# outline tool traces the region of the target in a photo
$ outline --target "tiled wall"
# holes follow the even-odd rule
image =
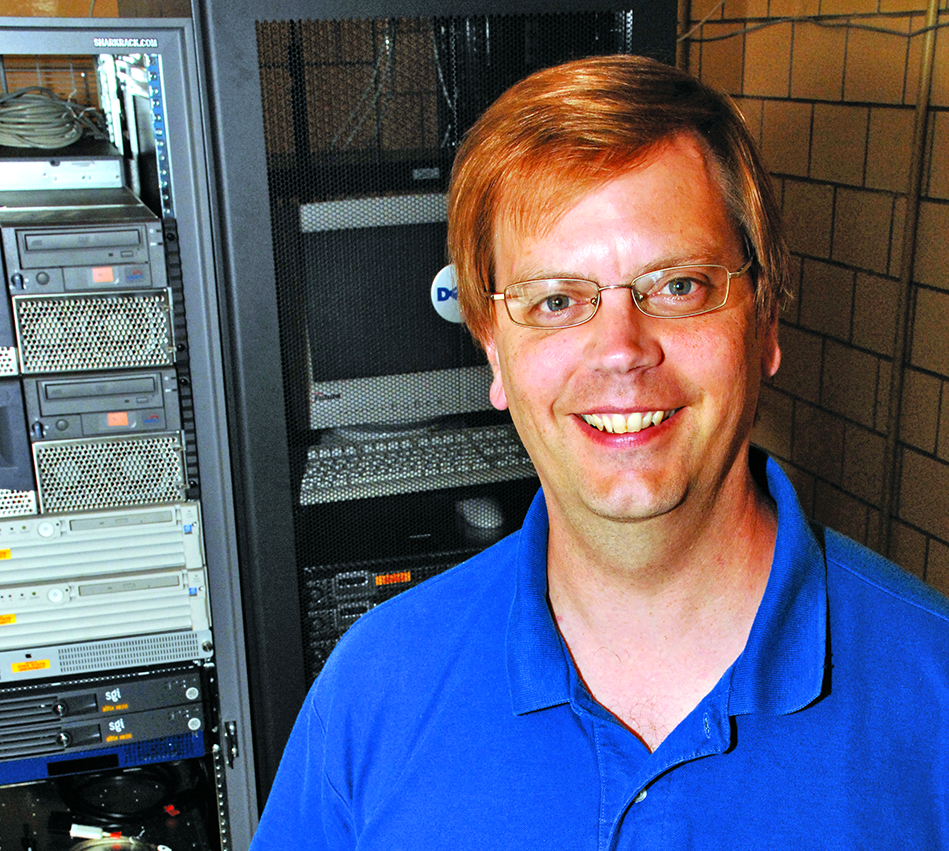
[[[781,321],[782,367],[764,392],[755,440],[774,454],[793,478],[806,509],[816,519],[878,549],[894,349],[915,111],[924,37],[910,34],[924,26],[925,2],[913,0],[727,0],[695,34],[699,40],[738,32],[724,40],[692,42],[689,49],[690,70],[734,96],[760,142],[784,210],[795,265],[797,297]],[[938,30],[922,191],[898,434],[890,557],[942,590],[949,593],[949,29]],[[873,32],[853,26],[823,26],[801,18],[820,15],[825,24],[844,24],[841,15],[854,15],[851,23],[895,30],[896,34]],[[716,0],[693,0],[692,19],[697,23],[715,6]],[[939,23],[949,25],[949,12],[940,14]]]

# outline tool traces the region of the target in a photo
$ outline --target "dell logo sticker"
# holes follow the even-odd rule
[[[462,323],[458,301],[457,282],[454,265],[449,265],[441,269],[432,282],[431,291],[431,299],[436,312],[444,319],[449,322]]]

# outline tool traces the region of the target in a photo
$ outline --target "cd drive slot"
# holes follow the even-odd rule
[[[115,264],[148,264],[150,260],[146,228],[142,227],[125,228],[120,230],[101,228],[72,231],[18,231],[17,238],[21,269],[43,269],[50,275],[55,274],[81,278],[81,271],[84,267],[97,266],[109,267]],[[95,279],[100,283],[108,283],[108,277],[104,280]],[[36,283],[45,283],[37,279]]]
[[[32,234],[25,234],[24,244],[27,251],[70,250],[96,248],[120,248],[141,245],[141,234],[136,230],[111,231],[107,230]]]
[[[80,398],[122,396],[156,392],[157,386],[155,376],[138,376],[121,379],[82,381],[42,381],[44,400],[55,401]]]

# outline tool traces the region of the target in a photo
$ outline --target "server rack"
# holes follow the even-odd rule
[[[91,798],[102,802],[96,825],[119,819],[111,805],[129,797],[172,808],[160,812],[166,843],[177,848],[247,848],[257,811],[236,528],[226,403],[225,355],[211,224],[213,187],[208,170],[202,76],[191,19],[101,20],[0,18],[0,50],[7,84],[32,62],[41,85],[51,61],[90,58],[100,71],[100,106],[111,128],[113,145],[38,151],[2,149],[0,163],[16,161],[0,193],[7,324],[1,331],[4,439],[27,447],[26,474],[3,461],[0,509],[0,619],[6,628],[0,637],[0,835],[25,847],[70,847],[67,822],[72,807],[89,814]],[[174,803],[197,795],[206,818],[194,821]],[[135,77],[135,85],[115,88],[116,62]],[[89,190],[88,162],[98,171]]]

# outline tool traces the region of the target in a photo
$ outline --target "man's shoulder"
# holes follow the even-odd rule
[[[827,529],[824,533],[826,557],[831,580],[836,574],[841,582],[847,582],[850,588],[857,589],[875,602],[880,609],[890,611],[900,617],[908,617],[929,622],[933,629],[949,632],[949,599],[933,587],[884,557],[840,533]]]

